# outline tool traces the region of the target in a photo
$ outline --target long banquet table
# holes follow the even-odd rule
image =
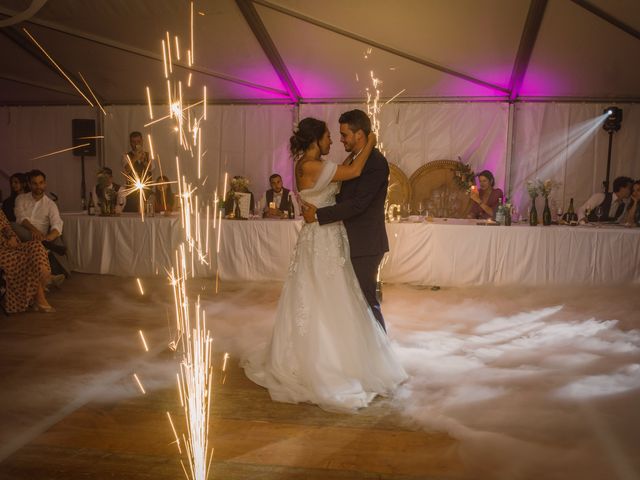
[[[628,283],[640,284],[640,230],[613,226],[593,227],[540,226],[516,225],[509,227],[481,226],[462,221],[449,220],[430,223],[387,223],[390,251],[381,275],[384,282],[447,286],[492,285],[551,285],[574,284],[590,285]],[[80,272],[144,277],[163,273],[170,265],[182,236],[179,216],[145,218],[143,223],[137,215],[124,215],[120,217],[91,217],[80,214],[63,214],[65,240],[69,248],[69,258],[73,269]],[[290,257],[302,224],[302,220],[255,220],[243,221],[223,220],[220,253],[208,267],[197,267],[197,276],[211,276],[217,269],[222,280],[282,281],[286,276]],[[216,241],[212,234],[212,252]]]

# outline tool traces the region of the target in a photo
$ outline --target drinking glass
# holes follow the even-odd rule
[[[600,226],[600,219],[603,215],[603,210],[601,206],[598,206],[595,211],[595,213],[597,218],[598,226]]]
[[[261,200],[257,200],[255,203],[255,207],[254,214],[252,217],[254,219],[258,219],[262,217],[262,204]]]

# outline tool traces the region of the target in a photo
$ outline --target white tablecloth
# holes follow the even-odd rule
[[[406,282],[427,285],[458,286],[492,284],[497,285],[536,285],[640,283],[640,229],[630,229],[619,227],[596,227],[541,226],[535,227],[516,225],[508,227],[446,224],[401,223],[387,225],[391,252],[382,272],[383,280],[391,283]]]
[[[62,213],[62,218],[64,222],[63,231],[64,240],[68,248],[68,256],[72,269],[79,272],[141,277],[164,273],[164,267],[171,267],[175,251],[178,247],[182,236],[179,216],[165,216],[148,217],[142,222],[138,214],[124,214],[118,217],[89,216],[85,214]]]
[[[640,229],[579,227],[540,227],[519,226],[503,227],[445,223],[387,223],[391,251],[382,272],[382,280],[392,283],[413,283],[426,285],[457,286],[490,284],[499,285],[535,285],[640,283]],[[69,248],[69,258],[74,270],[87,273],[99,273],[126,276],[147,276],[164,273],[164,268],[169,267],[182,238],[179,216],[146,218],[144,224],[136,214],[117,217],[91,217],[79,214],[63,214],[65,240]],[[291,256],[302,224],[301,220],[253,220],[243,221],[223,220],[220,254],[209,268],[197,267],[197,276],[212,276],[217,267],[222,280],[283,280],[286,276]],[[216,239],[212,235],[210,240],[214,252]]]

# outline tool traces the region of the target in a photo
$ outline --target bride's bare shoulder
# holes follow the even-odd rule
[[[296,162],[295,169],[297,185],[299,190],[312,187],[315,183],[320,172],[321,172],[323,161],[313,157],[303,156]]]
[[[312,171],[321,168],[323,162],[319,159],[309,156],[302,156],[296,163],[305,171]]]

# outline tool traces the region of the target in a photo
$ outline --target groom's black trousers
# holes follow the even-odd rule
[[[353,267],[363,293],[367,302],[370,306],[375,317],[386,333],[386,328],[380,305],[376,297],[377,275],[379,265],[384,255],[380,254],[381,255],[352,257],[351,259]]]

